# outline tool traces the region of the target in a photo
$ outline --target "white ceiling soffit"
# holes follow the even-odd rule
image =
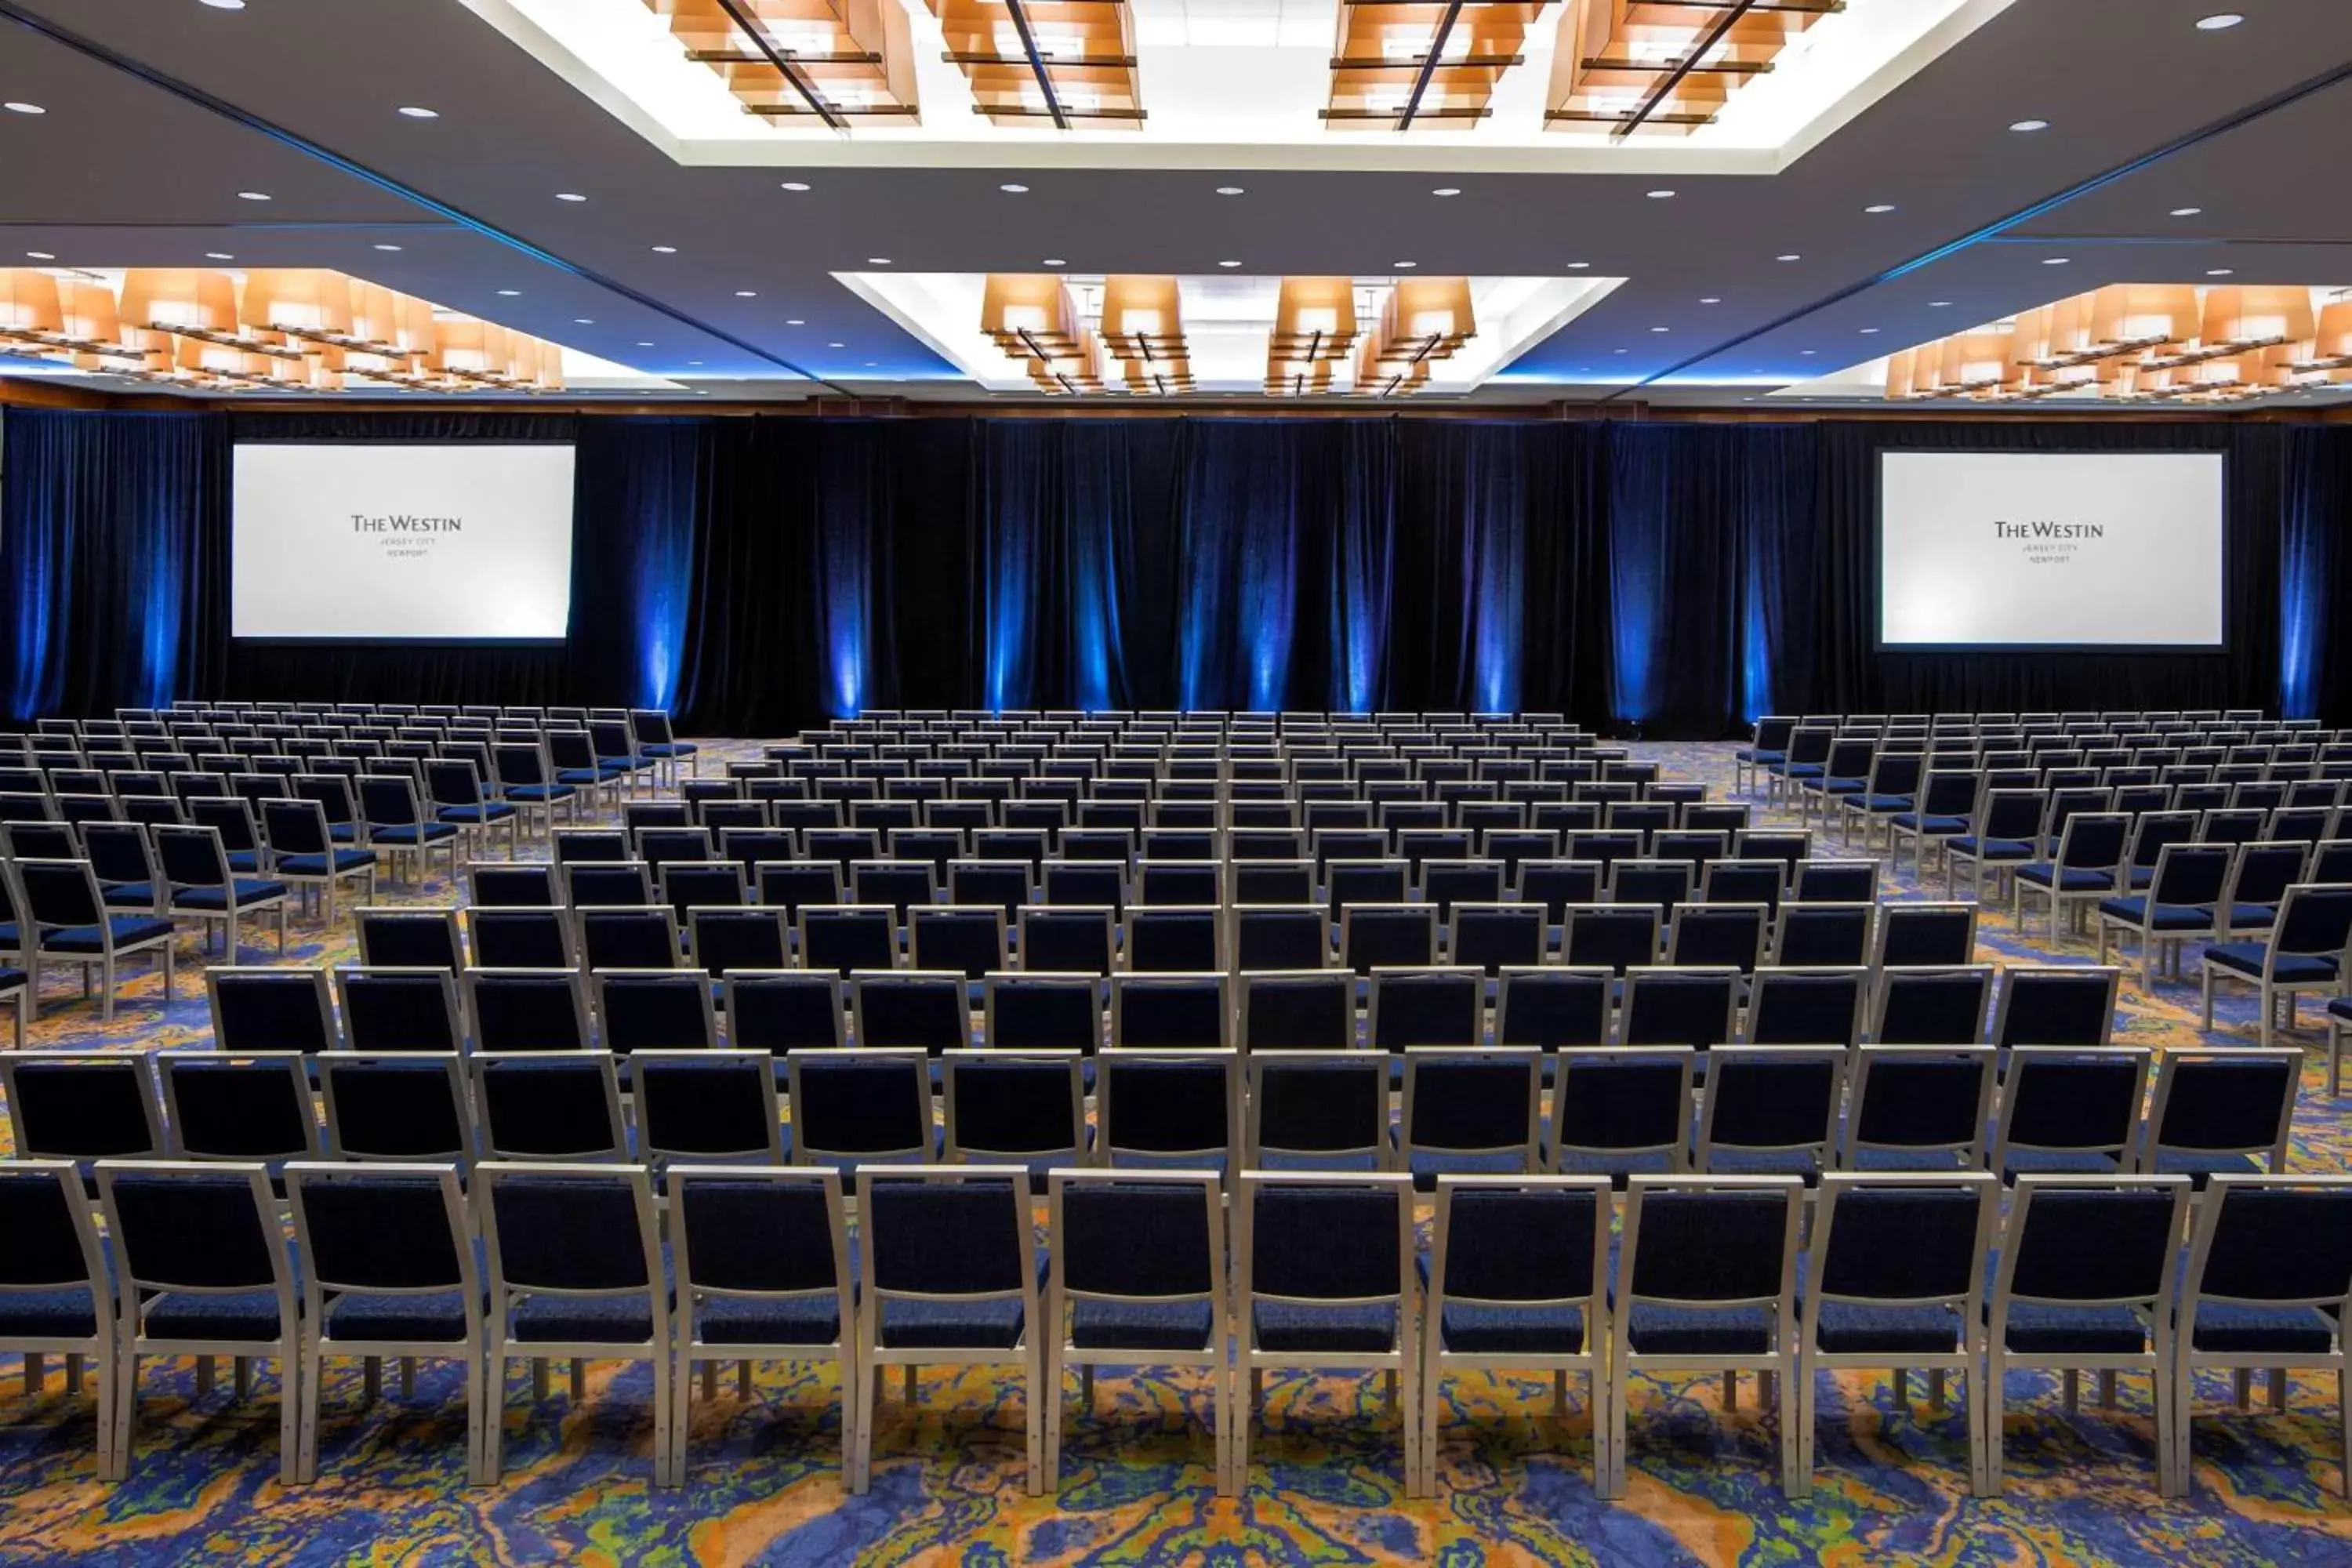
[[[1493,96],[1493,115],[1472,130],[1327,130],[1318,112],[1328,100],[1338,0],[1130,0],[1146,121],[1139,129],[1007,130],[973,112],[971,92],[923,0],[889,0],[908,12],[922,116],[918,125],[860,123],[846,135],[815,122],[782,124],[747,112],[711,68],[692,60],[646,0],[460,0],[467,7],[683,166],[1021,166],[1723,174],[1775,174],[2016,0],[1852,0],[1799,37],[1773,69],[1734,93],[1715,121],[1684,134],[1612,139],[1606,129],[1546,131],[1543,110],[1562,5],[1546,5],[1529,28],[1522,63],[1505,70]]]

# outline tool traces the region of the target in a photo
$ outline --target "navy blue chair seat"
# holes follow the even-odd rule
[[[653,1322],[644,1290],[609,1296],[582,1296],[556,1294],[531,1297],[514,1307],[511,1313],[511,1338],[518,1342],[642,1342],[653,1337]]]
[[[2135,889],[2145,889],[2152,886],[2154,878],[2154,868],[2150,866],[2134,866],[2128,871],[2128,885]]]
[[[1890,1352],[1948,1354],[1958,1349],[1963,1327],[1960,1311],[1948,1305],[1891,1306],[1834,1301],[1818,1304],[1817,1342],[1823,1352],[1836,1354]]]
[[[224,858],[229,870],[233,875],[245,876],[257,876],[260,869],[258,850],[231,850],[225,852]]]
[[[2228,1304],[2207,1301],[2199,1306],[2193,1336],[2194,1347],[2198,1351],[2263,1353],[2309,1353],[2324,1357],[2332,1351],[2335,1321],[2318,1308]]]
[[[2005,1181],[2022,1173],[2047,1174],[2110,1175],[2120,1173],[2120,1166],[2114,1155],[2095,1151],[2011,1149],[2001,1171]]]
[[[1391,1302],[1328,1304],[1258,1300],[1252,1309],[1259,1349],[1280,1353],[1381,1353],[1394,1350],[1397,1340],[1397,1308]]]
[[[2111,872],[2077,868],[2061,868],[2047,861],[2036,861],[2019,867],[2015,874],[2025,882],[2040,886],[2050,886],[2054,876],[2059,890],[2093,890],[2114,886],[2114,878]]]
[[[0,992],[5,992],[26,983],[29,978],[26,971],[0,965]],[[4,943],[10,939],[5,928],[0,928],[0,943]]]
[[[572,798],[577,793],[571,785],[561,782],[551,784],[515,784],[508,786],[504,793],[509,800],[534,802]]]
[[[2352,1020],[2352,997],[2340,997],[2329,1001],[2326,1005],[2326,1012],[2336,1017]]]
[[[1958,834],[1966,828],[1969,819],[1961,816],[1933,814],[1923,815],[1906,809],[1893,816],[1892,821],[1895,826],[1906,831],[1920,831],[1931,834]]]
[[[1742,1149],[1735,1148],[1717,1148],[1711,1152],[1709,1165],[1713,1173],[1735,1175],[1797,1175],[1809,1186],[1817,1185],[1820,1173],[1818,1154],[1809,1150]]]
[[[150,882],[107,884],[102,887],[102,900],[110,908],[146,910],[153,907],[157,894],[155,885]],[[0,935],[0,943],[5,943],[9,939]]]
[[[2334,979],[2338,968],[2334,959],[2318,955],[2282,954],[2271,969],[2273,980],[2291,984],[2315,984]],[[2241,942],[2212,944],[2204,950],[2203,962],[2257,977],[2263,973],[2267,943]],[[56,945],[45,939],[45,945]]]
[[[698,754],[698,744],[684,742],[640,742],[638,751],[646,757],[667,759]]]
[[[1908,813],[1916,802],[1913,796],[1906,795],[1879,795],[1864,794],[1855,803],[1867,811],[1877,813]],[[1960,819],[1948,819],[1956,822]]]
[[[2209,906],[2162,904],[2156,905],[2152,919],[2147,918],[2148,900],[2144,895],[2106,899],[2099,904],[2100,913],[2130,921],[2136,925],[2145,923],[2157,931],[2210,930],[2215,921],[2215,911]]]
[[[841,1338],[836,1295],[830,1289],[823,1293],[770,1298],[712,1295],[696,1308],[696,1324],[702,1341],[708,1343],[829,1344]]]
[[[516,806],[496,802],[473,805],[445,805],[438,808],[436,815],[443,822],[461,824],[467,823],[484,823],[504,820],[516,815]],[[338,837],[346,837],[347,833],[338,833]]]
[[[1207,1300],[1127,1301],[1076,1298],[1071,1303],[1073,1344],[1084,1350],[1200,1351],[1209,1346],[1215,1329],[1215,1309]]]
[[[1454,1354],[1543,1356],[1581,1353],[1586,1331],[1581,1305],[1559,1303],[1496,1304],[1447,1300],[1440,1319],[1444,1350]],[[1424,1293],[1430,1289],[1431,1268],[1426,1254],[1416,1257],[1416,1271]]]
[[[2008,1349],[2025,1354],[2140,1354],[2146,1351],[2147,1333],[2139,1317],[2126,1306],[2056,1306],[2020,1302],[2012,1305],[2009,1319]]]
[[[235,898],[240,907],[285,896],[288,890],[286,884],[273,880],[240,878],[234,880]],[[228,890],[216,887],[196,887],[175,891],[173,902],[181,907],[198,910],[226,908]],[[127,940],[118,934],[118,942]]]
[[[291,875],[324,875],[330,872],[330,857],[325,854],[292,854],[278,857],[276,865],[278,869]],[[376,858],[372,851],[361,849],[338,849],[333,851],[331,869],[338,872],[373,864]]]
[[[117,949],[157,938],[170,938],[175,929],[169,921],[140,916],[110,916],[107,923]],[[42,935],[41,945],[45,952],[97,953],[104,951],[104,938],[97,926],[64,927]]]
[[[898,1349],[1013,1348],[1021,1339],[1026,1319],[1022,1299],[1010,1296],[972,1300],[884,1300],[880,1306],[880,1342],[886,1346]]]
[[[0,1339],[87,1339],[96,1334],[96,1320],[90,1290],[86,1287],[34,1292],[0,1292]]]
[[[372,837],[374,841],[386,844],[404,845],[424,843],[436,843],[454,837],[459,830],[452,824],[436,822],[421,824],[406,824],[377,826],[373,830]]]
[[[454,1290],[427,1294],[380,1294],[354,1291],[339,1293],[325,1304],[322,1316],[328,1338],[352,1341],[394,1342],[456,1342],[464,1340],[467,1325],[463,1291]]]
[[[1996,837],[1981,838],[1974,835],[1962,835],[1953,840],[1953,848],[1963,855],[1995,859],[2030,859],[2036,851],[2036,847],[2032,840]]]
[[[170,1340],[263,1341],[279,1337],[278,1299],[273,1289],[234,1293],[163,1292],[148,1300],[144,1331],[150,1338]],[[298,1289],[295,1309],[299,1314],[302,1306]]]
[[[1769,1310],[1761,1305],[1705,1308],[1671,1306],[1638,1300],[1631,1308],[1627,1330],[1630,1345],[1635,1353],[1709,1355],[1768,1353],[1772,1346]]]
[[[2183,1150],[2164,1150],[2158,1152],[2155,1168],[2158,1174],[2189,1174],[2194,1188],[2201,1190],[2211,1175],[2259,1175],[2264,1173],[2264,1166],[2250,1155],[2237,1152]]]
[[[359,826],[355,823],[331,823],[329,830],[331,840],[336,843],[356,843],[359,837]]]

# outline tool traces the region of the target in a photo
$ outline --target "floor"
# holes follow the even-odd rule
[[[649,1374],[641,1367],[595,1366],[578,1405],[557,1376],[550,1400],[531,1406],[519,1374],[506,1405],[508,1475],[496,1489],[465,1486],[461,1388],[455,1367],[424,1368],[414,1396],[363,1405],[356,1363],[331,1374],[317,1484],[285,1489],[277,1481],[275,1378],[263,1370],[248,1404],[232,1403],[227,1382],[195,1402],[192,1365],[151,1366],[142,1381],[141,1441],[126,1484],[93,1480],[89,1405],[63,1394],[54,1362],[42,1396],[23,1397],[12,1357],[0,1362],[0,1563],[550,1563],[1108,1564],[1856,1563],[1892,1557],[1927,1563],[2352,1563],[2352,1507],[2339,1494],[2342,1452],[2333,1379],[2297,1378],[2286,1414],[2231,1414],[2222,1382],[2201,1388],[2191,1500],[2158,1500],[2146,1394],[2126,1381],[2121,1413],[2063,1415],[2053,1376],[2012,1374],[2008,1392],[2009,1495],[1995,1502],[1967,1497],[1963,1415],[1928,1410],[1917,1379],[1900,1405],[1885,1374],[1842,1374],[1823,1392],[1816,1491],[1801,1505],[1784,1500],[1773,1471],[1771,1419],[1747,1399],[1727,1415],[1709,1378],[1639,1380],[1625,1498],[1606,1504],[1590,1489],[1590,1433],[1580,1400],[1555,1424],[1544,1375],[1461,1379],[1449,1385],[1436,1499],[1402,1497],[1394,1427],[1381,1424],[1377,1380],[1302,1375],[1270,1378],[1267,1423],[1244,1496],[1214,1496],[1198,1379],[1173,1370],[1098,1377],[1091,1412],[1074,1407],[1059,1496],[1033,1500],[1021,1487],[1021,1394],[1008,1373],[926,1371],[911,1406],[893,1389],[879,1415],[872,1491],[852,1499],[838,1485],[836,1393],[830,1375],[764,1365],[747,1405],[731,1390],[695,1405],[688,1486],[667,1494],[650,1489]],[[142,1047],[209,1039],[191,937],[177,998],[140,978],[110,1026],[63,976],[51,980],[35,1047]],[[2118,1037],[2162,1047],[2199,1043],[2194,970],[2147,994],[2127,983]],[[2346,1102],[2328,1100],[2315,1055],[2294,1127],[2294,1169],[2347,1169]],[[1728,784],[1728,746],[1649,745],[1675,773]],[[298,923],[289,959],[335,963],[355,958],[347,921],[335,934]],[[1988,959],[2051,959],[1989,910],[1982,933]],[[2249,1041],[2252,1010],[2240,991],[2225,1005],[2216,1038]],[[415,901],[449,901],[446,885],[391,891]],[[247,962],[267,961],[270,944],[250,932]],[[2088,944],[2066,942],[2056,958],[2088,963]]]

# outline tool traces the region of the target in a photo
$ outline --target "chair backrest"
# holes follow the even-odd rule
[[[1353,979],[1344,971],[1307,971],[1293,973],[1251,973],[1240,976],[1238,1046],[1246,1053],[1263,1049],[1348,1049],[1357,1044]]]
[[[783,1147],[772,1057],[763,1051],[692,1049],[645,1049],[631,1057],[638,1131],[638,1158],[658,1163],[675,1159],[783,1162]]]
[[[1755,1045],[1852,1045],[1858,1040],[1868,973],[1860,967],[1762,968],[1755,973],[1750,985],[1745,1040]]]
[[[1974,962],[1978,903],[1891,903],[1879,911],[1874,966],[1963,966]]]
[[[465,964],[459,932],[456,910],[427,909],[363,908],[354,911],[361,963],[371,967],[436,968],[456,974]]]
[[[0,1163],[0,1230],[9,1240],[0,1250],[0,1313],[7,1310],[13,1294],[86,1289],[91,1305],[91,1339],[110,1342],[115,1302],[101,1247],[84,1197],[81,1179],[72,1162],[18,1158]]]
[[[1621,1321],[1643,1302],[1714,1306],[1779,1303],[1782,1323],[1790,1322],[1803,1185],[1795,1176],[1633,1175],[1629,1184],[1616,1309]]]
[[[470,1166],[476,1155],[462,1058],[454,1052],[339,1053],[320,1058],[317,1065],[326,1116],[325,1148],[338,1159],[364,1161],[436,1161]]]
[[[1312,1049],[1250,1052],[1244,1058],[1248,1078],[1246,1100],[1248,1160],[1262,1164],[1268,1151],[1276,1152],[1289,1167],[1382,1165],[1388,1154],[1389,1096],[1388,1058],[1382,1053]]]
[[[604,1051],[537,1051],[477,1055],[469,1060],[481,1156],[486,1160],[621,1161],[626,1159],[625,1134],[614,1058]]]
[[[1782,967],[1844,967],[1871,963],[1877,907],[1870,902],[1790,903],[1780,905],[1770,961]]]
[[[2208,906],[2219,903],[2226,889],[2233,862],[2232,851],[2226,846],[2183,843],[2165,844],[2158,853],[2147,897],[2154,905]]]
[[[1465,1047],[1414,1045],[1405,1049],[1400,1153],[1410,1166],[1416,1154],[1517,1156],[1521,1171],[1539,1169],[1540,1051],[1534,1047]]]
[[[2209,1183],[2193,1233],[2180,1304],[2180,1332],[2193,1345],[2199,1345],[2198,1315],[2207,1301],[2272,1308],[2305,1305],[2322,1309],[2341,1322],[2352,1284],[2352,1177],[2220,1174]],[[2325,1321],[2313,1325],[2326,1332]]]
[[[795,970],[731,970],[723,984],[727,1041],[730,1047],[763,1050],[779,1057],[793,1049],[841,1047],[845,1040],[843,987],[837,974]]]
[[[493,1313],[506,1313],[509,1296],[519,1292],[538,1296],[645,1297],[651,1322],[651,1342],[667,1354],[669,1307],[649,1173],[644,1165],[601,1167],[556,1163],[492,1161],[477,1168],[480,1215],[489,1266]]]
[[[1565,1048],[1558,1052],[1553,1136],[1556,1166],[1564,1173],[1589,1168],[1629,1173],[1633,1155],[1680,1170],[1687,1162],[1696,1053],[1687,1046],[1627,1049]]]
[[[1605,965],[1622,976],[1633,968],[1657,963],[1662,910],[1656,905],[1579,905],[1567,908],[1561,961],[1574,966]]]
[[[955,1049],[944,1054],[943,1071],[946,1158],[953,1163],[1030,1163],[1050,1159],[1073,1167],[1087,1162],[1087,1135],[1080,1052]]]
[[[936,1153],[926,1052],[919,1048],[870,1047],[855,1051],[794,1050],[787,1058],[793,1131],[791,1157],[796,1164],[932,1160]]]
[[[2061,868],[2120,871],[2126,862],[2132,819],[2126,815],[2101,812],[2080,812],[2066,817],[2057,851],[2056,863]]]
[[[595,1013],[604,1047],[620,1055],[629,1055],[640,1049],[710,1049],[717,1045],[717,1025],[710,982],[698,970],[601,970],[594,977]]]
[[[1095,976],[996,973],[987,975],[983,992],[983,1039],[991,1049],[1076,1050],[1091,1056],[1102,1044],[1106,983]]]
[[[347,1047],[360,1052],[421,1051],[457,1054],[466,1044],[456,977],[445,969],[364,968],[338,969],[334,973]]]
[[[1206,1172],[1159,1173],[1055,1171],[1048,1186],[1053,1279],[1065,1295],[1087,1300],[1160,1303],[1197,1299],[1212,1304],[1212,1324],[1222,1322],[1225,1304],[1223,1205],[1217,1177]],[[1222,1331],[1213,1328],[1212,1340],[1222,1340]]]
[[[2278,844],[2247,841],[2241,846],[2225,902],[2232,906],[2270,905],[2281,903],[2294,886],[2302,882],[2310,847],[2297,844]],[[2209,831],[2206,841],[2212,841]]]
[[[24,913],[35,926],[50,929],[96,927],[108,945],[111,945],[102,894],[89,862],[80,859],[62,861],[16,861],[16,880],[24,897]]]
[[[1231,1049],[1150,1050],[1123,1047],[1103,1052],[1096,1065],[1102,1156],[1114,1166],[1125,1163],[1163,1167],[1178,1163],[1223,1171],[1243,1137],[1241,1080],[1238,1053]]]
[[[464,975],[466,1005],[478,1051],[581,1051],[593,1046],[585,996],[580,975],[573,970],[473,968]]]
[[[1028,971],[1108,975],[1114,966],[1116,910],[1109,905],[1062,907],[1025,906],[1019,912],[1017,926],[1020,967]]]
[[[856,973],[851,978],[852,1038],[856,1047],[919,1047],[934,1057],[948,1049],[967,1048],[972,1042],[966,982],[959,973],[887,971]]]
[[[1886,1045],[1973,1045],[1984,1039],[1994,970],[1989,964],[1918,969],[1887,968],[1879,973],[1869,1033],[1872,1043]]]
[[[152,1060],[138,1053],[43,1053],[37,1056],[0,1055],[0,1094],[5,1094],[10,1118],[13,1154],[16,1159],[79,1159],[161,1157],[164,1144]]]
[[[1846,1051],[1837,1046],[1725,1046],[1709,1053],[1707,1089],[1702,1108],[1697,1156],[1701,1169],[1714,1169],[1714,1161],[1729,1151],[1741,1159],[1761,1153],[1803,1161],[1803,1170],[1814,1173],[1830,1164],[1836,1138]]]
[[[1180,975],[1120,973],[1109,979],[1111,1043],[1125,1047],[1158,1049],[1230,1047],[1233,1043],[1233,1021],[1228,976],[1215,973]]]
[[[557,868],[543,864],[497,862],[479,862],[467,865],[467,879],[473,904],[492,907],[545,907],[563,901],[556,881]]]
[[[299,1162],[286,1167],[286,1183],[300,1258],[306,1319],[313,1324],[323,1321],[329,1294],[360,1290],[373,1296],[456,1295],[471,1343],[478,1343],[481,1329],[481,1283],[477,1279],[469,1214],[457,1167]]]
[[[2093,1047],[2105,1045],[2111,1037],[2121,970],[2111,966],[2018,966],[2002,969],[2000,998],[1994,1020],[1993,1043],[2003,1049],[2015,1046]]]
[[[1503,1046],[1537,1046],[1549,1051],[1567,1047],[1606,1045],[1610,1040],[1612,980],[1610,971],[1601,967],[1537,966],[1505,969],[1498,979],[1496,1007],[1496,1044]]]
[[[2009,1056],[1992,1156],[1997,1172],[2013,1170],[2012,1156],[2021,1152],[2074,1157],[2070,1163],[2092,1155],[2106,1169],[2122,1170],[2136,1150],[2151,1055],[2146,1047],[2114,1047],[2077,1049],[2032,1046],[2017,1047]]]
[[[1475,1047],[1483,1043],[1484,983],[1480,972],[1465,968],[1384,968],[1371,972],[1367,1037],[1374,1048],[1394,1052],[1412,1047]]]
[[[1307,1303],[1398,1301],[1401,1305],[1410,1293],[1414,1255],[1410,1178],[1403,1176],[1253,1175],[1243,1179],[1240,1250],[1245,1282],[1244,1307],[1262,1300]]]
[[[1972,1168],[1980,1164],[1995,1079],[1996,1052],[1989,1046],[1872,1045],[1855,1051],[1851,1069],[1851,1100],[1842,1165],[1867,1170]]]
[[[845,1342],[853,1335],[855,1273],[848,1256],[842,1176],[835,1171],[678,1163],[667,1173],[671,1203],[669,1233],[683,1315],[694,1297],[709,1295],[764,1298],[834,1296],[835,1339]]]
[[[1312,905],[1254,905],[1238,904],[1233,911],[1234,933],[1232,950],[1236,972],[1294,970],[1326,966],[1330,961],[1328,918],[1322,907]]]
[[[2168,1316],[2176,1278],[2179,1238],[2184,1232],[2190,1189],[2187,1177],[2174,1176],[2106,1177],[2031,1174],[2018,1178],[2000,1252],[2000,1271],[1990,1310],[1994,1342],[2001,1342],[2012,1301],[2056,1305],[2154,1304],[2159,1321]]]
[[[1606,1178],[1448,1175],[1439,1177],[1430,1274],[1430,1311],[1436,1312],[1449,1300],[1498,1307],[1580,1304],[1586,1308],[1588,1323],[1598,1321],[1609,1282],[1608,1248],[1612,1231],[1612,1191]]]
[[[174,1159],[245,1161],[316,1158],[320,1152],[318,1123],[311,1106],[309,1078],[302,1054],[292,1051],[252,1055],[204,1048],[159,1051],[155,1058],[163,1094],[170,1153]]]
[[[1739,976],[1737,970],[1638,968],[1628,971],[1620,1039],[1625,1046],[1686,1045],[1702,1049],[1732,1040]]]
[[[2304,1058],[2299,1047],[2267,1049],[2231,1047],[2213,1050],[2168,1049],[2155,1068],[2155,1085],[2137,1166],[2142,1172],[2167,1173],[2178,1162],[2198,1179],[2216,1155],[2259,1158],[2273,1173],[2283,1171]]]
[[[320,1053],[339,1044],[326,971],[320,967],[273,969],[213,967],[205,972],[205,985],[211,1006],[215,1049],[235,1054],[270,1052]]]
[[[2352,885],[2328,886],[2303,883],[2287,888],[2269,944],[2273,958],[2279,955],[2340,957],[2352,942]]]
[[[976,979],[1005,967],[1005,913],[1001,907],[938,906],[909,910],[909,961],[917,969],[961,971],[967,979]]]
[[[897,968],[899,959],[894,911],[886,907],[803,905],[798,910],[799,945],[802,965],[812,970],[828,970],[846,979],[853,972]]]
[[[277,1338],[291,1339],[297,1320],[292,1271],[267,1171],[261,1163],[207,1165],[181,1163],[100,1160],[94,1170],[116,1267],[121,1303],[137,1303],[142,1291],[162,1290],[205,1295],[272,1291],[278,1298]]]
[[[1131,972],[1202,972],[1225,968],[1223,938],[1224,921],[1223,910],[1213,905],[1138,907],[1128,910],[1124,945],[1126,967]]]
[[[1039,1325],[1034,1230],[1030,1219],[1027,1172],[1017,1166],[974,1165],[896,1172],[860,1167],[856,1178],[860,1223],[859,1265],[863,1295],[875,1305],[877,1341],[886,1347],[893,1342],[898,1303],[1020,1299],[1024,1325]]]
[[[324,809],[312,800],[273,799],[261,802],[262,825],[266,840],[273,855],[329,855],[332,847]]]
[[[681,951],[676,913],[666,905],[629,907],[592,907],[573,910],[570,920],[583,967],[592,973],[614,969],[671,969],[679,965]]]
[[[1932,1175],[1832,1174],[1824,1176],[1807,1262],[1809,1342],[1818,1346],[1822,1314],[1811,1303],[1826,1300],[1867,1308],[1952,1306],[1953,1351],[1971,1346],[1983,1289],[1983,1268],[1999,1221],[2000,1184],[1986,1172],[1959,1172]]]

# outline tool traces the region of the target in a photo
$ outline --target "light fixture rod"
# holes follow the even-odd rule
[[[1015,28],[1031,69],[1039,85],[1046,108],[1057,129],[1068,131],[1070,123],[1054,86],[1050,71],[1034,36],[1023,0],[1003,0],[1008,15]]]
[[[1423,96],[1438,67],[1445,45],[1463,7],[1464,0],[1451,0],[1433,36],[1427,52],[1419,68],[1411,93],[1399,116],[1398,130],[1402,132],[1410,129]]]
[[[740,0],[718,0],[720,6],[752,42],[770,65],[775,67],[832,130],[847,132],[847,122],[833,110],[791,57],[777,48],[765,31],[764,24],[748,13]]]
[[[1612,130],[1612,140],[1622,140],[1641,126],[1699,62],[1756,4],[1758,0],[1733,0],[1729,9],[1720,16],[1705,34],[1662,79],[1653,86],[1631,117]]]

